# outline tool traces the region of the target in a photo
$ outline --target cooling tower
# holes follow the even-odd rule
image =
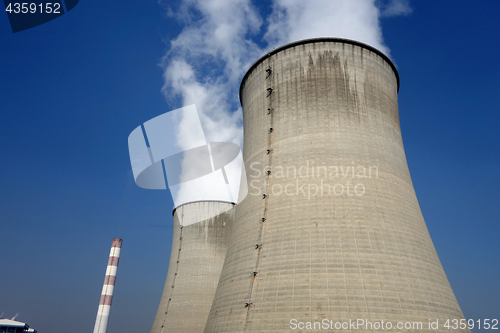
[[[464,318],[436,252],[420,209],[408,169],[400,128],[397,97],[399,82],[397,70],[387,56],[372,47],[355,41],[332,38],[320,38],[295,42],[275,49],[258,60],[244,76],[240,89],[244,123],[244,158],[249,184],[249,195],[238,206],[225,261],[206,327],[205,333],[264,332],[317,331],[294,325],[310,322],[347,322],[362,319],[374,322],[423,322],[422,331],[429,331],[428,322],[439,320],[439,331],[448,332],[443,326],[446,320]],[[371,332],[370,328],[348,326],[341,331]]]
[[[206,201],[199,201],[181,205],[174,209],[174,224],[171,257],[164,289],[151,333],[179,332],[186,333],[196,333],[203,332],[213,299],[226,253],[228,240],[234,215],[234,204],[228,202]]]

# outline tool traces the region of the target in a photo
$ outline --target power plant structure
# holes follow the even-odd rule
[[[203,332],[211,307],[224,261],[234,216],[234,203],[218,201],[198,201],[182,204],[173,210],[174,224],[171,257],[164,289],[155,319],[150,333],[180,332],[185,333],[196,333]]]
[[[151,333],[177,332],[194,333],[203,332],[208,317],[226,253],[236,202],[244,198],[246,182],[239,183],[244,174],[241,149],[238,145],[230,142],[207,142],[197,109],[193,104],[160,115],[147,121],[133,130],[128,139],[130,159],[135,181],[138,186],[147,189],[170,189],[175,207],[173,211],[173,235],[171,256],[164,288],[156,316],[151,329]]]
[[[210,196],[211,200],[179,201],[173,213],[174,227],[171,256],[165,285],[151,333],[180,332],[184,333],[285,332],[296,329],[309,332],[321,329],[368,332],[375,331],[451,331],[443,326],[446,321],[464,317],[437,255],[419,206],[408,168],[400,128],[398,105],[399,76],[395,66],[385,54],[370,46],[356,41],[337,38],[316,38],[294,42],[277,48],[260,58],[246,73],[240,87],[240,99],[243,109],[244,138],[242,184],[237,204]],[[163,173],[167,174],[169,185],[177,184],[169,173],[166,153],[158,153],[169,140],[161,137],[169,116],[155,117],[156,125],[144,123],[149,145],[140,126],[129,136],[129,147],[136,183],[143,188],[165,189]],[[201,197],[212,184],[203,182],[188,189]],[[176,160],[182,165],[183,175],[191,175],[185,168],[188,154]],[[140,177],[151,165],[156,173]],[[209,172],[218,171],[214,157]],[[397,323],[413,323],[412,327],[398,327]],[[184,118],[196,113],[184,110]],[[454,332],[471,332],[460,327]],[[343,324],[355,321],[355,328]]]
[[[289,332],[294,322],[347,321],[361,319],[390,322],[423,322],[423,331],[428,331],[428,321],[440,320],[440,331],[450,331],[441,326],[448,319],[460,319],[464,317],[437,255],[419,206],[408,168],[401,134],[397,100],[399,85],[398,72],[389,58],[377,49],[356,41],[334,38],[318,38],[294,42],[275,49],[262,57],[248,70],[241,83],[240,100],[243,107],[244,139],[243,157],[248,175],[249,195],[237,206],[230,239],[218,285],[204,333],[245,332]],[[168,281],[174,281],[170,271],[177,268],[175,258],[171,263]],[[200,282],[205,279],[196,268],[192,267]],[[355,331],[369,331],[373,329],[362,327]],[[175,328],[168,328],[173,332],[185,332]],[[183,250],[178,265],[182,265]]]
[[[123,240],[119,238],[114,238],[112,242],[112,246],[111,248],[102,291],[93,333],[106,333],[114,289],[121,248]]]

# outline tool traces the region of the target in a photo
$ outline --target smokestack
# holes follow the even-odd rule
[[[94,329],[94,333],[105,333],[107,328],[108,321],[116,277],[117,269],[119,261],[120,252],[122,244],[122,239],[118,238],[113,239],[107,268],[100,301],[99,305]]]
[[[459,320],[464,317],[438,257],[421,212],[407,165],[399,121],[398,102],[399,77],[395,65],[381,52],[360,42],[335,38],[317,38],[287,44],[266,54],[251,67],[242,80],[240,91],[244,122],[244,158],[252,190],[237,207],[230,241],[205,333],[244,332],[289,332],[294,329],[318,329],[317,323],[332,329],[330,320],[337,324],[352,321],[391,322],[393,331],[399,321],[423,323],[425,331],[429,321],[443,323],[452,318]],[[356,328],[364,332],[374,330],[364,325]]]

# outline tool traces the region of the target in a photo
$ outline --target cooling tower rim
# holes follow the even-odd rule
[[[248,70],[245,74],[242,80],[240,85],[239,94],[240,103],[242,106],[242,89],[246,80],[251,72],[263,61],[275,54],[286,49],[299,45],[312,43],[323,42],[339,42],[359,46],[375,53],[381,57],[390,65],[394,72],[396,77],[397,83],[397,91],[399,92],[400,81],[398,72],[394,64],[386,54],[374,47],[364,43],[354,40],[342,38],[332,37],[320,37],[316,38],[305,39],[289,43],[281,46],[269,52],[258,59]]]
[[[236,203],[234,202],[219,200],[197,200],[195,201],[186,202],[175,207],[174,208],[172,212],[172,216],[174,216],[176,210],[181,207],[187,205],[195,203],[205,202],[222,203],[226,203],[231,204],[236,207]]]

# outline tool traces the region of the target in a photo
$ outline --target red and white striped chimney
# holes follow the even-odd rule
[[[118,238],[113,239],[107,268],[103,287],[99,306],[94,329],[94,333],[105,333],[107,328],[108,321],[114,287],[119,259],[120,252],[122,244],[122,239]]]

